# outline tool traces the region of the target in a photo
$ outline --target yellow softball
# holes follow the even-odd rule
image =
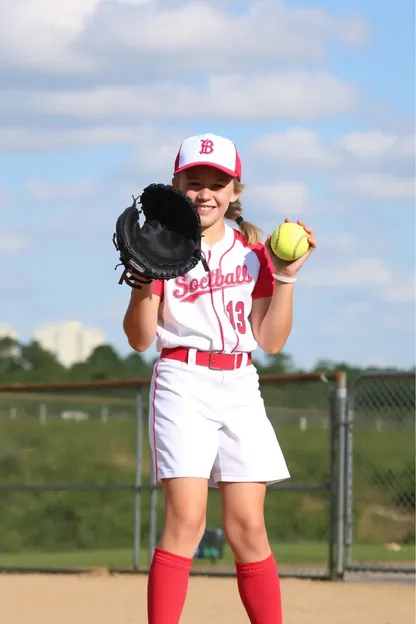
[[[274,231],[271,237],[271,249],[277,257],[285,261],[293,261],[303,256],[309,248],[308,236],[303,227],[296,223],[286,222],[277,227]]]

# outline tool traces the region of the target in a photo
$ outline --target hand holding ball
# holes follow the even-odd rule
[[[277,227],[272,234],[270,241],[270,245],[273,252],[279,259],[286,261],[294,261],[303,256],[308,251],[309,247],[308,235],[304,228],[297,223],[285,222]]]

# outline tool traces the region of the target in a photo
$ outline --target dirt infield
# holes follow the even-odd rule
[[[146,599],[146,576],[80,576],[0,575],[0,611],[2,624],[146,624],[145,597]],[[329,583],[283,579],[282,586],[284,605],[284,624],[383,624],[415,624],[414,600],[414,588],[412,584],[356,583]],[[210,579],[197,577],[191,579],[189,594],[181,624],[246,624],[248,620],[241,606],[234,579]]]

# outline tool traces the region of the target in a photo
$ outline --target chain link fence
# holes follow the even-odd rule
[[[348,410],[345,414],[345,556],[344,571],[365,572],[415,573],[415,373],[384,373],[376,372],[360,375],[349,392]]]
[[[147,571],[163,520],[163,500],[152,476],[147,430],[148,380],[125,380],[58,385],[49,384],[2,386],[0,393],[0,570],[86,571],[99,566],[120,571]],[[290,469],[292,479],[270,488],[266,504],[266,520],[270,539],[282,576],[333,577],[336,565],[337,509],[337,426],[340,407],[337,393],[345,381],[343,375],[310,374],[260,378],[268,414],[277,434]],[[234,574],[232,554],[221,536],[221,514],[218,491],[210,491],[206,535],[195,559],[194,573],[227,575]],[[215,544],[207,544],[215,533]]]
[[[140,464],[149,465],[148,455],[138,439],[137,410],[140,382],[135,382],[136,387],[93,384],[19,386],[0,393],[0,494],[2,501],[0,509],[0,566],[39,569],[66,569],[105,566],[133,566],[134,531],[138,531],[141,491],[135,491],[136,481],[142,471]]]

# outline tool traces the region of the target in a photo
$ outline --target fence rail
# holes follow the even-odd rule
[[[0,491],[5,503],[0,509],[0,534],[0,570],[85,571],[98,565],[127,572],[146,572],[161,528],[162,516],[145,436],[148,378],[53,384],[49,383],[0,385]],[[270,487],[266,503],[266,519],[282,576],[335,578],[340,572],[342,549],[340,523],[339,488],[339,416],[345,391],[345,374],[322,373],[260,376],[268,415],[277,433],[292,474],[291,480]],[[216,575],[233,575],[232,558],[226,554],[218,561],[198,561],[192,572]],[[208,526],[217,527],[221,524],[218,492],[211,488],[207,520]],[[77,406],[86,416],[77,421]]]
[[[76,390],[126,389],[135,389],[148,387],[150,383],[150,379],[132,378],[127,379],[86,381],[53,383],[28,383],[16,382],[8,384],[0,384],[0,393],[13,393],[20,392],[25,393],[46,391],[51,392],[71,391]],[[328,373],[324,371],[313,373],[300,373],[272,375],[264,375],[260,376],[261,385],[300,382],[334,380],[338,380],[343,377],[343,373]]]

